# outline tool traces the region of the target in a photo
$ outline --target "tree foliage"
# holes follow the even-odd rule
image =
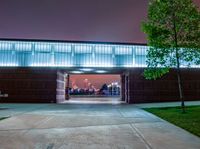
[[[178,84],[179,96],[181,101],[181,105],[183,113],[185,113],[184,95],[183,90],[183,86],[180,67],[183,66],[189,67],[192,65],[200,65],[200,12],[198,8],[193,4],[192,0],[150,0],[148,14],[148,20],[142,24],[143,30],[147,34],[149,49],[147,52],[147,61],[148,68],[144,70],[144,75],[146,79],[156,79],[161,77],[170,71],[171,68],[176,68],[177,80]]]
[[[142,30],[147,34],[147,37],[149,48],[147,52],[147,61],[148,68],[144,71],[144,75],[146,79],[156,79],[161,77],[169,72],[170,68],[178,68],[178,70],[180,66],[190,67],[192,65],[200,65],[200,12],[197,6],[190,0],[150,0],[149,4],[147,21],[143,22],[142,26]]]

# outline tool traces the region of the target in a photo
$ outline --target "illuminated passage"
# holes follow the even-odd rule
[[[59,42],[25,41],[6,41],[2,40],[4,41],[0,41],[0,66],[5,66],[35,67],[146,67],[145,63],[147,46],[135,45],[109,44],[97,43],[96,44],[90,43],[81,43]]]

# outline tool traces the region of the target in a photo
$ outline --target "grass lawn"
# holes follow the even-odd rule
[[[200,106],[187,106],[186,109],[186,113],[183,114],[180,108],[180,107],[161,108],[146,108],[143,110],[145,110],[158,116],[163,119],[168,121],[190,132],[200,137]]]

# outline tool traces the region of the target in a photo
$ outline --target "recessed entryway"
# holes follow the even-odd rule
[[[121,82],[121,75],[117,74],[69,74],[67,75],[66,84],[66,100],[75,103],[81,103],[79,102],[86,103],[121,103],[122,99],[121,94],[122,94],[121,87],[122,83]]]

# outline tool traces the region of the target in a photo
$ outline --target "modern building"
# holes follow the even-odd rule
[[[9,94],[7,98],[0,98],[0,102],[22,102],[31,103],[35,102],[46,103],[59,103],[65,101],[68,96],[65,90],[67,83],[66,83],[71,74],[119,74],[121,77],[121,85],[122,83],[121,91],[122,93],[121,100],[130,103],[172,101],[176,101],[179,97],[177,81],[174,69],[171,73],[156,81],[146,80],[142,76],[144,68],[146,67],[146,54],[148,47],[144,44],[116,43],[88,42],[62,41],[28,40],[0,39],[0,89],[1,93]],[[182,68],[184,84],[184,91],[186,100],[200,100],[200,71],[197,65],[189,69]]]

